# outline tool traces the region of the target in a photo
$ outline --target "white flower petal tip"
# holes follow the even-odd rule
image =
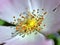
[[[17,16],[13,16],[14,21],[12,23],[16,25],[16,32],[13,34],[18,34],[22,35],[23,38],[25,35],[28,35],[32,33],[33,32],[35,32],[36,35],[38,31],[40,34],[40,30],[41,30],[47,25],[43,24],[43,22],[45,19],[45,17],[47,13],[46,10],[45,12],[43,8],[41,13],[40,10],[41,9],[37,9],[35,10],[31,10],[33,11],[27,10],[27,12],[24,12],[20,14],[18,18],[15,17]]]

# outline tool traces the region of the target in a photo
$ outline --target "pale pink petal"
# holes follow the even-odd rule
[[[0,7],[1,5],[0,12],[0,18],[7,21],[8,22],[13,22],[13,16],[17,16],[15,17],[18,18],[20,13],[22,13],[22,12],[27,10],[25,9],[29,7],[28,1],[26,0],[2,0],[4,1],[0,0]],[[2,8],[2,9],[1,10],[1,8]]]
[[[19,36],[17,36],[13,39],[7,41],[5,45],[49,45],[47,44],[52,45],[54,44],[53,40],[46,40],[43,35],[39,34],[37,35],[32,35],[34,36],[30,35],[23,38]]]

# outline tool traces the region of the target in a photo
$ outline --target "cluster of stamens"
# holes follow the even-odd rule
[[[44,19],[44,15],[48,12],[43,12],[43,14],[40,14],[40,12],[38,8],[37,10],[33,10],[31,13],[30,11],[24,12],[19,15],[21,18],[16,19],[13,20],[16,21],[17,19],[16,27],[17,28],[15,28],[18,33],[19,34],[20,34],[24,35],[33,33],[34,31],[41,32],[39,31],[43,29],[43,27],[41,27],[42,23]],[[45,24],[42,26],[47,26]],[[13,17],[15,18],[15,16]],[[22,19],[23,19],[23,20],[22,21]]]

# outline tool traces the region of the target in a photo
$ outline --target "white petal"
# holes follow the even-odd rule
[[[31,4],[33,9],[39,9],[37,8],[41,9],[39,8],[43,9],[41,8],[48,10],[48,11],[53,9],[54,8],[58,5],[60,1],[59,0],[55,1],[57,0],[31,0]]]
[[[52,40],[48,40],[48,42],[44,37],[44,36],[40,34],[36,35],[30,34],[32,35],[29,35],[23,38],[19,36],[17,36],[13,39],[7,41],[5,45],[46,45],[44,44],[48,45],[51,44],[49,45],[53,45],[53,41]]]
[[[13,16],[17,16],[15,17],[18,18],[20,13],[23,11],[26,11],[26,8],[30,7],[28,5],[28,1],[26,0],[13,0],[13,4],[11,3],[7,4],[5,3],[1,3],[1,0],[0,3],[3,4],[2,7],[4,9],[0,9],[0,18],[9,22],[12,22],[13,20]],[[5,0],[3,0],[3,1],[4,1]],[[1,6],[1,5],[0,4],[0,6]]]
[[[11,38],[13,38],[11,33],[12,33],[16,30],[12,30],[14,29],[6,26],[0,26],[0,43],[4,43],[3,42],[10,39]]]
[[[39,10],[42,6],[42,2],[43,4],[42,0],[30,0],[30,4],[32,7],[32,9],[38,9],[39,7]]]
[[[46,28],[41,31],[46,34],[55,33],[59,31],[60,31],[60,7],[58,7],[55,12],[53,12],[47,13],[50,15],[47,15],[44,21],[44,24],[46,24]]]
[[[45,39],[45,38],[42,34],[38,34],[36,35],[33,33],[29,35],[24,37],[23,39],[21,36],[17,36],[14,38],[10,40],[6,41],[6,45],[34,45],[41,44]]]
[[[50,28],[54,31],[51,32],[55,32],[60,31],[60,6],[59,6],[54,13],[55,14],[55,18],[53,26]]]

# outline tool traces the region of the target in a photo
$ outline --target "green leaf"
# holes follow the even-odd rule
[[[0,26],[4,24],[4,21],[0,19]]]
[[[0,19],[0,26],[14,26],[16,25],[12,24]]]
[[[54,34],[50,34],[46,37],[49,39],[53,39],[56,38]]]
[[[60,37],[58,37],[57,40],[58,44],[57,42],[57,45],[60,45]]]

